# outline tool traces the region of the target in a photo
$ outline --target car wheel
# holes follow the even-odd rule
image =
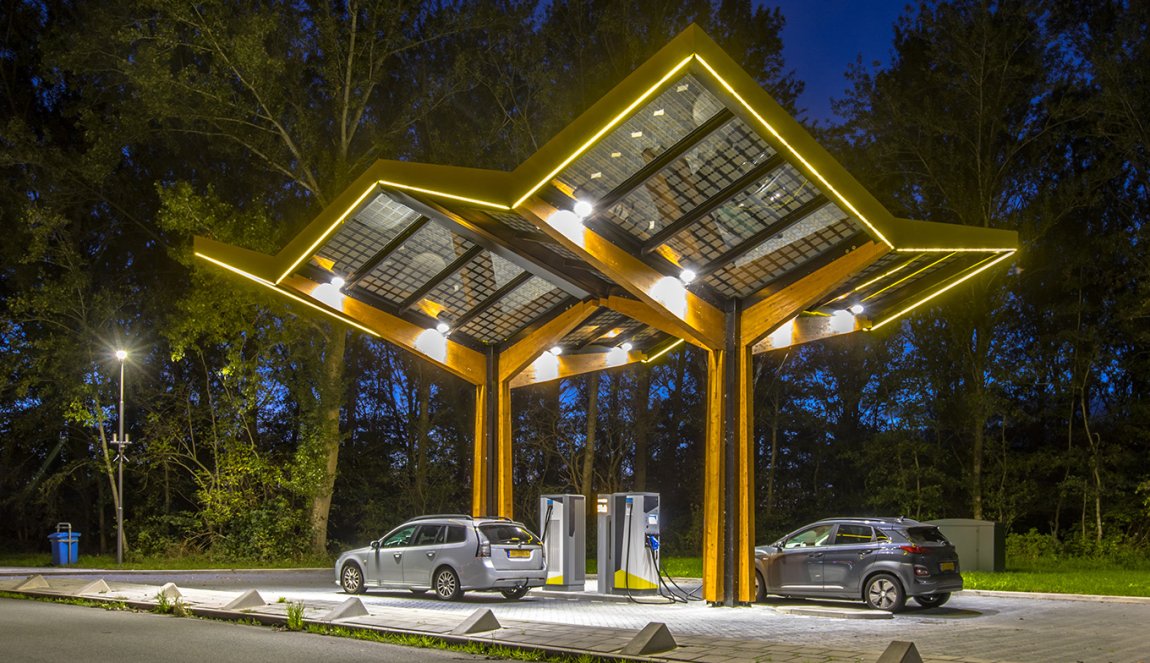
[[[343,567],[340,575],[341,585],[344,591],[349,594],[362,594],[365,590],[365,585],[362,572],[356,563],[348,562]]]
[[[445,566],[436,571],[434,578],[434,590],[439,598],[446,601],[455,601],[462,597],[463,593],[461,589],[458,577],[454,570]]]
[[[428,590],[424,589],[410,589],[409,591],[414,594],[417,595],[421,595],[425,594]]]
[[[864,599],[869,607],[890,612],[898,612],[905,606],[905,593],[899,582],[894,576],[883,573],[871,577],[866,584],[864,592]]]
[[[919,596],[914,597],[914,599],[918,604],[924,608],[931,608],[938,607],[946,603],[952,595],[949,593],[940,593],[936,594]]]
[[[529,586],[523,585],[507,590],[501,590],[501,594],[508,600],[518,600],[525,596],[529,590]]]
[[[765,582],[760,572],[756,571],[755,574],[755,602],[764,602],[766,598],[766,587]]]

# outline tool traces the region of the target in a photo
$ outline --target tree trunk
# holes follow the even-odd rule
[[[427,505],[427,448],[429,440],[431,387],[428,377],[425,363],[420,361],[416,372],[419,415],[416,436],[415,471],[415,502],[421,513],[426,511]]]
[[[646,491],[648,457],[649,453],[650,403],[650,384],[651,378],[649,365],[640,363],[636,368],[636,384],[633,398],[634,422],[634,454],[633,479],[634,491]]]
[[[348,331],[340,326],[331,328],[327,351],[323,359],[322,376],[324,383],[320,386],[319,421],[318,433],[324,458],[325,473],[312,503],[310,522],[312,533],[311,547],[314,554],[321,555],[327,552],[327,529],[338,462],[340,443],[340,418],[345,351]]]
[[[596,451],[596,434],[598,410],[598,395],[600,383],[600,375],[597,371],[588,375],[588,393],[586,433],[580,475],[580,489],[588,505],[594,504],[593,476]]]

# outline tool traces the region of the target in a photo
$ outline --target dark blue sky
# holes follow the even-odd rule
[[[893,25],[907,5],[907,0],[763,0],[763,6],[778,6],[787,21],[782,35],[786,63],[807,86],[799,101],[799,106],[806,109],[805,121],[836,122],[830,104],[831,97],[841,97],[847,86],[845,75],[847,68],[861,53],[864,64],[870,67],[872,61],[888,64],[893,34]]]

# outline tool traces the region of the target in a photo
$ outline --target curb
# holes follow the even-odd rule
[[[226,574],[271,573],[333,573],[332,569],[327,567],[308,568],[261,569],[257,568],[239,569],[229,568],[207,569],[109,569],[66,567],[53,567],[0,567],[0,577],[32,575],[38,574],[43,575],[151,575],[172,574],[195,575]]]

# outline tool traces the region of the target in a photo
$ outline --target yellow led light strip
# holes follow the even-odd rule
[[[340,321],[355,327],[376,337],[381,337],[379,333],[361,324],[349,317],[326,307],[321,306],[290,291],[281,288],[271,282],[204,254],[196,252],[195,256],[208,261],[255,282],[332,317]]]
[[[975,252],[991,253],[1012,252],[1018,250],[1013,247],[979,248],[972,248],[968,247],[962,248],[925,248],[899,247],[894,249],[897,252]]]
[[[588,140],[519,198],[511,207],[516,208],[575,159],[592,146],[606,133],[631,114],[640,104],[661,87],[673,76],[683,68],[696,56],[692,54],[681,61],[676,65],[656,83],[650,87]]]
[[[776,140],[780,143],[800,162],[848,209],[860,220],[884,243],[893,249],[894,245],[877,228],[825,179],[823,175],[780,135],[776,129],[764,118],[745,100],[739,95],[729,83],[698,54],[692,55],[741,105],[767,129]]]
[[[676,341],[657,353],[642,360],[642,363],[649,363],[664,355],[673,349],[684,343],[684,339],[677,339]]]
[[[973,266],[971,272],[905,308],[867,329],[867,331],[876,330],[889,322],[902,316],[973,277],[1005,259],[1014,255],[1015,251],[1011,250],[1003,253],[996,258],[992,256]]]
[[[862,301],[866,302],[920,274],[934,266],[947,260],[952,257],[955,253],[950,253],[942,257],[895,281],[863,298]]]
[[[477,199],[424,188],[404,184],[385,180],[381,180],[377,183],[382,186],[408,190],[470,203],[502,210],[509,210],[513,208],[503,204],[490,202],[485,200]]]
[[[851,295],[859,292],[884,279],[900,271],[915,262],[923,256],[917,255],[890,270],[862,284],[826,303],[829,305],[847,298]]]
[[[315,240],[310,247],[306,250],[275,280],[275,285],[279,283],[296,269],[303,261],[311,256],[314,252],[330,235],[362,202],[366,198],[374,192],[376,187],[374,185],[370,187],[329,226],[320,237]]]

